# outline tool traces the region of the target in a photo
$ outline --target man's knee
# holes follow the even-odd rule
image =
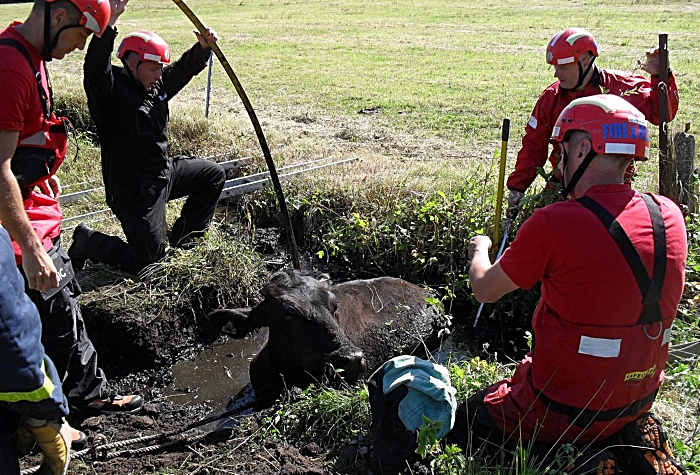
[[[218,163],[206,160],[209,171],[211,187],[215,189],[218,197],[224,185],[226,177],[226,173],[222,166]]]

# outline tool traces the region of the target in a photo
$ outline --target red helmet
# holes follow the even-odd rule
[[[597,154],[610,154],[636,158],[640,160],[648,160],[650,145],[646,118],[641,112],[628,102],[619,96],[608,94],[600,94],[574,100],[564,109],[557,120],[553,129],[551,138],[553,142],[561,143],[567,139],[567,133],[576,130],[582,130],[591,134],[593,151]]]
[[[154,61],[163,64],[170,64],[170,50],[167,44],[161,37],[154,33],[149,31],[141,30],[126,35],[119,46],[117,54],[117,58],[123,58],[128,51],[133,51],[138,53],[141,61]]]
[[[106,30],[111,14],[111,10],[109,0],[69,0],[81,11],[81,17],[78,26],[82,26],[92,31],[95,35],[99,36]],[[52,3],[57,0],[46,0],[47,3]]]
[[[579,57],[583,54],[589,52],[595,57],[599,56],[598,48],[594,38],[587,30],[579,28],[570,28],[561,31],[554,35],[547,46],[546,53],[546,62],[551,65],[561,65],[578,62]]]

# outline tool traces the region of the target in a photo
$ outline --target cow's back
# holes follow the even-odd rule
[[[341,327],[349,338],[364,351],[368,371],[372,371],[387,360],[400,354],[408,354],[423,350],[426,344],[431,350],[435,344],[435,338],[441,315],[438,309],[426,302],[426,298],[435,296],[431,291],[397,278],[387,277],[380,277],[375,279],[351,281],[333,286],[331,290],[339,301],[338,312],[338,320]]]

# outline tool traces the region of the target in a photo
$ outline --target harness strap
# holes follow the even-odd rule
[[[28,52],[22,43],[14,39],[8,38],[0,39],[0,46],[4,45],[12,47],[19,51],[26,59],[30,66],[33,72],[38,85],[38,89],[41,103],[44,111],[44,115],[47,120],[51,116],[53,99],[51,84],[47,68],[43,67],[45,72],[49,89],[48,95],[41,82],[41,74],[36,68]]]
[[[576,185],[593,160],[598,154],[591,149],[574,173],[569,183],[565,183],[564,177],[562,176],[563,187],[561,193],[565,200],[573,190]],[[567,167],[568,156],[563,146],[561,147],[562,153],[562,160],[564,160],[564,169]]]
[[[588,196],[581,197],[577,201],[596,215],[608,230],[628,263],[637,281],[643,300],[644,310],[636,324],[640,325],[653,324],[661,321],[662,317],[659,303],[661,299],[661,293],[666,271],[666,239],[665,226],[659,205],[648,194],[640,194],[649,211],[651,219],[654,242],[654,268],[651,280],[638,252],[617,220],[600,204]]]
[[[625,417],[637,415],[642,409],[655,400],[659,388],[641,399],[623,407],[606,410],[582,409],[555,402],[551,400],[541,392],[538,397],[543,401],[555,412],[569,416],[568,422],[573,425],[578,427],[585,428],[594,422],[610,421]]]

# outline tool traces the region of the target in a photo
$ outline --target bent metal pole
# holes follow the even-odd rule
[[[508,141],[509,139],[510,119],[506,117],[503,119],[502,128],[502,139],[500,155],[499,170],[496,203],[494,226],[494,242],[498,242],[500,235],[500,221],[502,205],[505,169],[506,163]]]
[[[513,224],[520,208],[515,208],[508,211],[508,219],[502,240],[495,259],[494,262],[498,260],[504,252],[505,246]],[[480,303],[473,325],[473,327],[476,327],[479,321],[482,312],[484,307],[484,303]]]
[[[295,269],[300,269],[300,263],[299,256],[286,203],[280,181],[267,143],[261,127],[255,112],[243,88],[233,70],[218,45],[214,42],[210,47],[223,67],[242,101],[254,128],[264,156],[268,168],[282,216],[283,223],[292,254],[293,264]],[[206,29],[202,23],[187,5],[181,0],[172,0],[188,18],[202,35],[206,35]]]

